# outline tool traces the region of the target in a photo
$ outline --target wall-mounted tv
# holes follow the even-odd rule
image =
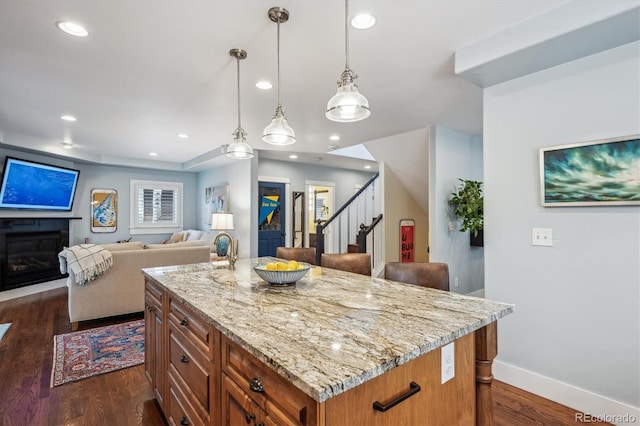
[[[80,171],[68,168],[19,159],[6,156],[0,190],[0,208],[13,209],[71,211]]]

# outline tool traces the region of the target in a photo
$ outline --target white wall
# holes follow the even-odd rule
[[[198,173],[197,178],[197,229],[209,231],[209,225],[206,224],[205,188],[226,182],[230,185],[229,209],[234,215],[234,230],[229,232],[238,242],[238,254],[240,258],[257,257],[257,174],[258,154],[251,159],[235,160],[224,165],[213,167],[209,170]]]
[[[460,222],[447,202],[460,183],[459,178],[483,181],[482,162],[483,143],[480,138],[439,126],[433,126],[430,130],[429,159],[429,192],[430,256],[431,262],[448,262],[451,286],[450,291],[466,294],[484,289],[484,248],[470,246],[469,231],[459,232]],[[455,230],[449,231],[449,221],[455,222]],[[458,288],[455,287],[455,278],[458,278]]]
[[[636,42],[485,89],[484,96],[485,258],[485,285],[487,298],[515,304],[515,313],[501,320],[499,326],[499,349],[496,377],[578,409],[594,414],[640,413],[640,206],[544,208],[540,206],[538,148],[543,147],[640,133],[640,44]],[[553,247],[531,247],[531,227],[553,228]]]

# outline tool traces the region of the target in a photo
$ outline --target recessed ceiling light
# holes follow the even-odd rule
[[[376,18],[372,15],[368,14],[359,14],[354,17],[351,21],[351,25],[353,28],[362,30],[364,29],[368,29],[374,26],[376,22]]]
[[[89,32],[82,26],[78,24],[71,22],[57,21],[56,25],[59,29],[68,34],[78,37],[84,37],[88,36]]]
[[[183,139],[187,139],[189,136],[187,134],[183,133],[178,133],[176,136],[179,138]]]
[[[322,159],[322,157],[315,157],[314,160],[317,161],[321,161]]]
[[[68,141],[65,141],[60,143],[63,147],[63,148],[68,149],[72,149],[73,147],[73,146],[72,142]]]
[[[332,135],[328,138],[333,141],[337,141],[340,140],[340,136],[338,135]]]
[[[256,87],[263,90],[268,90],[272,88],[273,87],[271,83],[267,81],[260,81],[256,83]]]
[[[75,117],[71,115],[62,115],[60,118],[65,121],[72,122],[73,122],[77,121],[76,117]]]
[[[330,150],[335,150],[339,148],[339,146],[337,145],[329,145],[328,148]]]
[[[149,153],[149,155],[153,157],[157,157],[158,155],[157,153],[153,152]]]
[[[295,154],[292,154],[288,156],[290,157],[288,158],[292,159],[296,159],[299,157]]]
[[[371,169],[371,165],[365,165],[364,168],[367,169]]]

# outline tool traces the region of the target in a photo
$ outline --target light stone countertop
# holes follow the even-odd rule
[[[252,270],[253,265],[273,260],[269,258],[239,260],[233,272],[219,262],[142,269],[145,276],[162,285],[175,298],[191,308],[206,321],[317,401],[322,402],[385,372],[476,330],[512,312],[513,305],[324,268],[314,267],[294,286],[285,288],[271,287]]]

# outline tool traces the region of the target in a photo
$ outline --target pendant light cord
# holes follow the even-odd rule
[[[237,64],[237,83],[238,103],[238,129],[242,128],[241,127],[241,121],[240,106],[241,102],[240,97],[240,64],[239,66],[240,61],[239,57],[236,56]]]
[[[348,71],[349,67],[349,42],[348,21],[348,0],[345,0],[345,67]]]
[[[280,24],[281,18],[279,14],[277,22],[277,87],[278,107],[282,106],[281,105],[280,88]]]

